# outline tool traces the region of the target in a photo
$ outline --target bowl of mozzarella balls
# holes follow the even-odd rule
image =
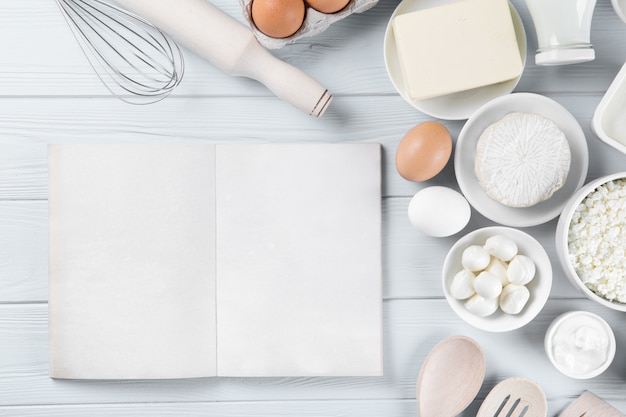
[[[513,228],[496,226],[478,229],[466,235],[457,241],[449,251],[445,259],[442,271],[442,283],[445,296],[453,311],[467,323],[482,330],[494,332],[504,332],[517,329],[529,323],[543,308],[548,298],[552,284],[552,269],[549,257],[541,244],[529,234]]]
[[[556,249],[557,255],[568,279],[590,299],[615,310],[626,312],[626,172],[619,172],[591,181],[574,194],[565,206],[558,220],[556,231]]]

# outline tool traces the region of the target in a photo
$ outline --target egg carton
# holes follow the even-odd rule
[[[377,4],[379,0],[351,0],[347,6],[338,12],[331,14],[322,13],[306,5],[305,19],[303,24],[297,32],[291,36],[286,38],[275,38],[267,36],[257,29],[252,20],[251,13],[251,6],[252,0],[239,0],[244,16],[258,41],[267,48],[272,49],[278,49],[288,44],[293,43],[302,38],[314,36],[326,30],[332,24],[354,13],[361,13],[371,8]]]

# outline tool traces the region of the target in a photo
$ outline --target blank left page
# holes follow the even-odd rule
[[[50,333],[50,376],[57,378],[105,379],[174,378],[214,376],[216,371],[215,288],[215,184],[214,175],[215,147],[211,145],[156,144],[152,145],[49,145],[50,285],[49,323]]]

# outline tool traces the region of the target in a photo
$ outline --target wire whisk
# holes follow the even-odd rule
[[[59,7],[81,48],[97,75],[113,95],[126,102],[134,104],[148,104],[162,100],[181,82],[184,71],[184,59],[179,46],[166,34],[146,20],[117,6],[98,0],[56,0]]]

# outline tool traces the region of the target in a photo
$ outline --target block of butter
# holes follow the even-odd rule
[[[392,23],[398,57],[400,63],[406,90],[410,99],[421,100],[471,89],[512,79],[520,75],[523,69],[523,65],[518,46],[508,0],[463,0],[435,7],[416,11],[396,16]]]

